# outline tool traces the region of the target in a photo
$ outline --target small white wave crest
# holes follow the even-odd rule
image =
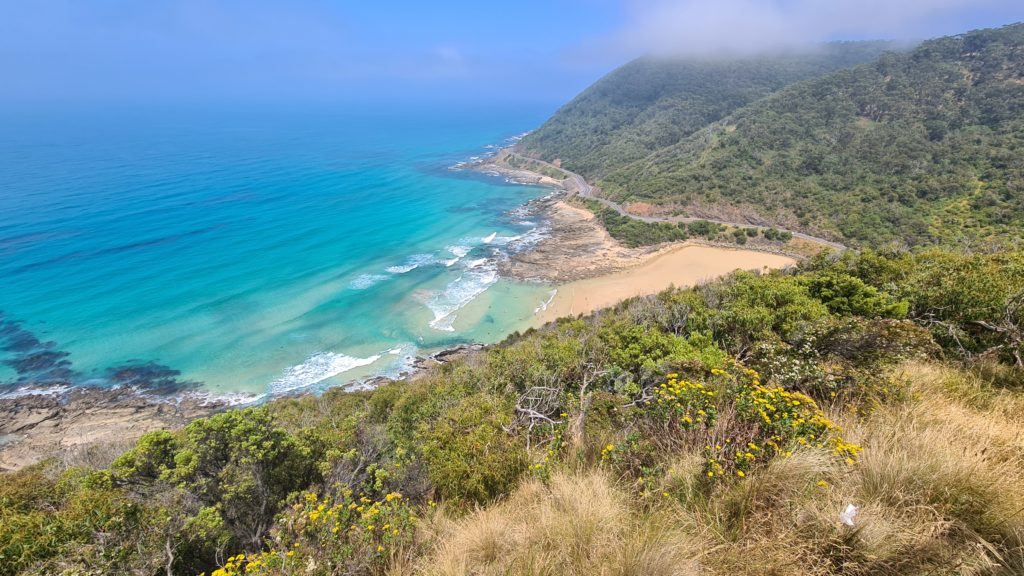
[[[547,300],[540,303],[534,310],[534,315],[538,314],[543,311],[546,311],[549,306],[557,294],[558,290],[557,289],[552,289]]]
[[[188,393],[189,396],[196,399],[202,405],[226,405],[230,407],[236,407],[254,404],[265,398],[267,394],[229,393],[224,393],[201,391],[193,391]]]
[[[0,399],[16,399],[31,396],[62,396],[73,389],[68,385],[37,386],[27,385],[0,394]]]
[[[282,377],[271,383],[269,389],[270,395],[280,395],[310,387],[332,377],[362,366],[370,365],[381,358],[380,354],[361,358],[330,352],[323,352],[311,356],[303,363],[286,369]]]
[[[471,252],[472,248],[461,245],[447,246],[445,249],[455,257],[451,259],[443,260],[444,265],[447,267],[451,267],[460,261],[460,260]]]
[[[492,265],[469,270],[455,280],[448,284],[444,290],[434,293],[424,301],[435,317],[428,323],[431,328],[442,331],[453,332],[458,310],[462,308],[485,291],[498,280],[498,274]]]
[[[542,226],[533,228],[520,235],[510,238],[505,245],[508,250],[513,253],[518,253],[527,251],[533,248],[550,235],[550,228]]]
[[[355,290],[365,290],[389,278],[387,275],[377,274],[362,274],[356,278],[349,284],[349,288]]]
[[[470,247],[462,245],[453,245],[451,246],[447,246],[445,249],[458,258],[462,258],[469,254],[472,249]]]
[[[422,266],[428,265],[437,262],[432,254],[415,254],[406,259],[405,264],[388,267],[386,271],[393,274],[403,274],[413,270]]]

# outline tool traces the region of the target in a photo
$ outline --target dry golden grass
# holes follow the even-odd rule
[[[821,452],[807,451],[773,462],[769,467],[713,498],[706,517],[730,545],[706,561],[720,573],[745,574],[1024,574],[1024,422],[1020,419],[1021,394],[990,389],[979,379],[956,369],[916,363],[902,368],[916,400],[878,410],[864,421],[847,417],[845,437],[866,448],[856,466],[845,467]],[[849,503],[860,507],[853,529],[839,523],[838,514]]]
[[[850,467],[823,450],[805,450],[776,461],[745,479],[709,492],[699,479],[703,462],[700,454],[667,455],[660,486],[671,498],[639,498],[600,471],[556,474],[548,485],[530,479],[508,499],[460,519],[448,519],[441,513],[432,521],[434,549],[415,569],[419,573],[439,576],[460,574],[743,575],[1024,575],[1024,394],[994,388],[980,378],[957,369],[915,362],[902,368],[914,399],[879,409],[865,419],[841,414],[846,438],[865,447],[861,460]],[[849,503],[860,507],[853,528],[840,523],[839,514]]]
[[[630,507],[628,495],[616,488],[601,472],[555,475],[547,486],[536,480],[527,481],[506,501],[439,528],[441,545],[424,564],[422,573],[432,575],[537,575],[680,576],[698,574],[696,556],[704,546],[672,526],[669,518],[642,514]]]

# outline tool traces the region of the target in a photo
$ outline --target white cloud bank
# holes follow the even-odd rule
[[[966,19],[973,11],[1000,10],[1024,18],[1024,2],[1003,0],[633,0],[629,3],[627,24],[609,37],[597,43],[616,52],[649,53],[665,55],[694,55],[720,53],[748,54],[773,49],[795,47],[841,38],[886,38],[909,39],[934,35],[935,26],[944,22],[953,29],[966,30],[970,23],[957,28],[958,19]]]

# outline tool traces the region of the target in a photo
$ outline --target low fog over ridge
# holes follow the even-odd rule
[[[806,49],[832,40],[893,39],[912,42],[935,36],[954,34],[989,25],[985,19],[989,11],[1016,12],[1024,18],[1024,8],[1019,3],[1005,0],[922,0],[900,1],[874,0],[790,0],[723,0],[712,2],[697,0],[635,0],[629,4],[627,22],[613,33],[587,43],[585,50],[610,53],[672,57],[713,56],[738,56]]]

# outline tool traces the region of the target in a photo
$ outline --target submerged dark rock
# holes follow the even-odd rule
[[[186,391],[195,390],[202,386],[199,382],[177,379],[181,372],[170,367],[153,362],[137,362],[107,369],[106,378],[115,385],[136,388],[142,391],[163,395],[171,395]]]
[[[11,367],[20,374],[44,373],[57,368],[68,368],[72,364],[66,358],[70,355],[66,352],[51,350],[39,350],[17,356],[11,359],[4,361],[4,364]]]

